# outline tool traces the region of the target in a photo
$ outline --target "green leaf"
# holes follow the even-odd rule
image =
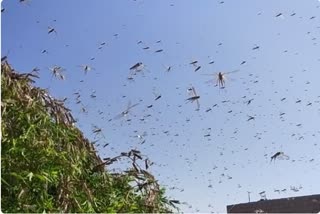
[[[26,176],[28,177],[30,182],[31,182],[34,174],[31,172]]]
[[[24,180],[24,178],[20,175],[14,172],[11,172],[10,175],[11,175],[18,179],[19,180],[25,181]]]

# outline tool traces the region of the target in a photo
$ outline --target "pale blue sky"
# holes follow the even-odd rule
[[[8,54],[9,61],[16,70],[23,72],[31,71],[35,67],[40,68],[40,77],[36,84],[47,89],[55,96],[61,98],[68,97],[67,103],[78,120],[77,126],[92,140],[92,124],[102,128],[105,139],[98,143],[97,149],[102,157],[115,155],[133,148],[139,149],[156,163],[151,169],[162,184],[167,187],[169,196],[191,205],[182,205],[181,210],[187,212],[226,212],[226,205],[236,203],[247,202],[247,191],[251,191],[251,201],[260,200],[259,192],[264,191],[269,199],[319,193],[319,151],[320,87],[318,83],[320,62],[319,50],[320,20],[320,2],[316,0],[302,1],[297,0],[231,1],[190,1],[174,0],[152,1],[74,1],[48,1],[30,0],[23,3],[16,1],[4,1],[1,6],[6,9],[1,15],[2,56]],[[213,77],[201,75],[221,71],[227,72],[237,69],[241,71],[227,75],[225,90],[206,82]],[[123,111],[129,101],[139,103],[128,117],[133,121],[117,120],[107,121]],[[187,88],[193,85],[200,96],[200,111],[195,111],[196,105],[185,101],[188,97]],[[143,62],[146,66],[145,71],[134,76],[134,81],[128,81],[129,68],[137,62]],[[65,68],[66,81],[60,81],[52,78],[49,69],[55,65]],[[281,150],[291,158],[270,164],[270,156]],[[81,91],[81,100],[89,113],[83,114],[72,93]],[[134,135],[147,132],[146,141],[142,146]],[[85,75],[79,65],[87,64],[95,68]],[[202,69],[196,72],[190,62],[197,60]],[[156,102],[153,92],[159,93],[163,96]],[[290,190],[290,186],[301,187],[298,193]],[[53,27],[57,33],[48,34],[48,27]],[[274,189],[288,189],[279,195]],[[89,96],[94,90],[97,97],[93,99]],[[170,72],[165,72],[165,66],[172,66]],[[247,121],[248,116],[255,116],[255,120]],[[111,144],[103,149],[104,141]],[[210,137],[204,137],[209,131],[211,127]],[[102,42],[107,43],[99,50]],[[259,50],[252,50],[258,44]],[[251,104],[245,103],[252,98]],[[105,112],[99,116],[99,110]],[[161,53],[154,52],[163,49]]]

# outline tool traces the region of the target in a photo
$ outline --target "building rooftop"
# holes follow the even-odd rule
[[[320,193],[315,195],[303,196],[286,198],[267,200],[262,200],[255,202],[244,203],[231,205],[227,205],[227,213],[316,213],[320,212]]]

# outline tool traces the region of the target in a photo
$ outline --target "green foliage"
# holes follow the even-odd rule
[[[139,151],[133,150],[115,157],[102,160],[97,156],[93,146],[74,125],[74,120],[69,110],[65,108],[63,102],[52,98],[45,90],[32,86],[33,78],[37,78],[36,73],[20,74],[14,72],[7,62],[2,62],[1,85],[2,107],[1,118],[2,116],[1,128],[2,137],[1,144],[1,202],[2,212],[106,212],[110,213],[121,212],[171,212],[174,206],[164,195],[164,189],[160,187],[154,177],[147,171],[149,160],[144,158]],[[132,166],[125,171],[117,173],[112,173],[105,170],[105,166],[125,158],[131,161]],[[140,165],[145,165],[143,169]]]

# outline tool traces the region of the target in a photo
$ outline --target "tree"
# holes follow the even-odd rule
[[[168,200],[165,196],[165,190],[161,188],[154,177],[148,172],[149,162],[139,151],[133,150],[121,153],[118,157],[100,159],[90,142],[74,124],[74,120],[69,109],[64,106],[64,102],[51,97],[46,90],[32,86],[38,76],[35,72],[20,74],[14,71],[7,62],[3,60],[1,82],[2,86],[1,115],[2,119],[1,126],[2,137],[1,144],[1,207],[3,212],[108,212],[171,212],[174,208],[173,200]],[[125,158],[131,161],[131,166],[126,170],[116,173],[112,173],[105,169],[107,165]]]

